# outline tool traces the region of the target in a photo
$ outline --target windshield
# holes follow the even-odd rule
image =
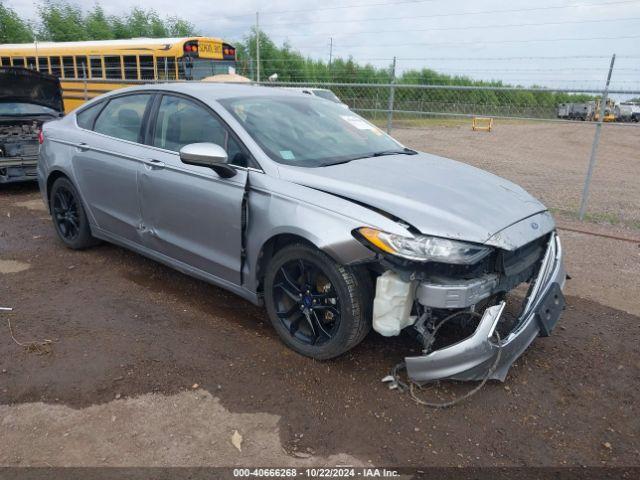
[[[29,103],[21,102],[0,102],[0,115],[12,116],[15,115],[52,115],[56,116],[59,114],[55,110],[47,107]]]
[[[313,91],[315,95],[324,99],[329,100],[336,103],[342,103],[342,102],[333,92],[329,90],[319,89],[314,89]]]
[[[268,97],[248,97],[221,99],[220,103],[237,119],[251,136],[274,161],[285,164],[306,167],[316,167],[339,163],[359,158],[374,156],[377,152],[402,151],[403,146],[366,120],[336,104],[312,97],[283,95]]]

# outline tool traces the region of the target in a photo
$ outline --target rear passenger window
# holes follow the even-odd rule
[[[99,102],[98,104],[94,105],[83,110],[76,115],[77,123],[81,128],[91,130],[93,127],[94,121],[96,117],[99,113],[105,102]]]
[[[139,95],[129,95],[112,99],[102,111],[95,122],[94,131],[100,133],[110,136],[133,142],[139,142],[141,131],[143,116],[151,94],[141,94]]]
[[[184,146],[192,143],[209,142],[218,144],[224,148],[226,144],[226,129],[212,114],[198,104],[184,98],[164,95],[157,114],[153,146],[177,152]]]

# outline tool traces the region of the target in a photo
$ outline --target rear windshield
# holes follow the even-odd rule
[[[342,103],[341,101],[332,91],[328,90],[318,89],[314,89],[313,91],[315,95],[324,99],[332,101],[336,103]]]

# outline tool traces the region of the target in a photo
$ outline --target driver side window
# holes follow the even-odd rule
[[[229,132],[224,124],[207,110],[193,101],[180,97],[168,95],[164,95],[161,100],[156,120],[153,146],[177,152],[186,144],[205,142],[215,143],[226,149],[228,156],[228,163],[244,167],[248,166],[250,157],[246,150]]]

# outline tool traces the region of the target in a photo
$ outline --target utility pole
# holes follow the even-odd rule
[[[332,37],[330,37],[329,54],[329,60],[328,65],[329,69],[331,69],[332,61],[332,45],[333,47]]]
[[[600,139],[602,126],[604,119],[606,105],[608,97],[608,92],[616,55],[613,54],[611,61],[605,86],[600,103],[599,114],[598,120],[596,124],[596,129],[593,142],[588,169],[583,189],[579,213],[579,217],[580,221],[584,220],[586,212],[590,186],[597,156],[597,152]]]
[[[256,81],[260,83],[260,37],[259,16],[259,12],[256,12]]]

